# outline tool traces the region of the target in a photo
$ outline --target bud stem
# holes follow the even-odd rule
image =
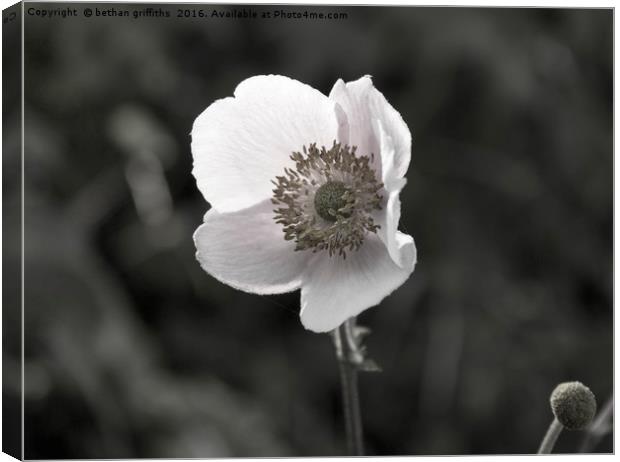
[[[558,438],[564,427],[554,416],[554,419],[550,425],[547,431],[538,451],[538,454],[550,454],[553,449]]]

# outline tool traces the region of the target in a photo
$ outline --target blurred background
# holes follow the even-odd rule
[[[534,453],[552,419],[548,397],[557,382],[579,379],[593,389],[601,408],[612,394],[613,348],[612,226],[613,152],[612,123],[612,10],[331,7],[250,7],[259,14],[273,10],[346,13],[346,20],[289,20],[176,18],[180,5],[154,5],[171,13],[171,18],[82,18],[83,5],[51,4],[36,8],[77,8],[80,18],[48,19],[25,14],[25,458],[295,456],[345,455],[345,443],[337,365],[329,336],[305,331],[298,320],[299,293],[262,297],[239,292],[206,275],[195,261],[192,234],[209,207],[197,190],[191,173],[190,130],[195,117],[216,99],[231,95],[236,85],[249,76],[270,73],[287,75],[328,93],[336,79],[353,80],[367,73],[409,125],[414,141],[400,228],[416,240],[420,259],[414,274],[398,291],[359,319],[374,331],[367,342],[371,356],[383,367],[383,373],[360,376],[367,453],[373,455]],[[18,162],[5,156],[5,204],[19,201]],[[584,432],[564,432],[556,452],[575,452],[581,446]],[[608,434],[590,450],[610,453],[613,438]],[[145,10],[147,5],[104,4],[103,9]],[[4,246],[5,260],[18,264],[20,249]],[[206,11],[235,9],[202,5]],[[18,216],[5,216],[5,222],[19,223]]]

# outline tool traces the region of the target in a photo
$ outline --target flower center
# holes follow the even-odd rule
[[[358,250],[362,245],[368,232],[376,233],[380,226],[375,223],[371,214],[376,210],[381,210],[383,198],[379,193],[384,185],[376,180],[375,172],[371,166],[374,156],[356,156],[356,147],[343,146],[335,142],[329,151],[324,146],[320,149],[314,144],[303,148],[303,152],[294,152],[290,157],[295,163],[294,168],[284,168],[284,176],[278,176],[272,181],[275,186],[272,203],[279,207],[274,210],[276,222],[283,225],[284,240],[292,240],[296,243],[295,250],[305,250],[310,249],[314,252],[326,249],[330,256],[337,254],[346,259],[346,252]]]
[[[335,222],[337,219],[337,214],[340,209],[344,209],[347,204],[346,195],[347,189],[344,183],[340,181],[328,181],[328,182],[319,187],[315,194],[314,201],[315,208],[318,215],[328,221]],[[346,217],[350,216],[350,212],[345,212],[340,214]]]

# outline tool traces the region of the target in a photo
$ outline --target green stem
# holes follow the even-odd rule
[[[357,371],[355,367],[344,361],[339,361],[345,419],[345,425],[347,437],[347,442],[348,454],[354,456],[360,456],[364,455],[363,442],[363,434],[360,409],[358,388]]]
[[[350,336],[354,321],[348,320],[344,324],[334,331],[334,339],[339,365],[342,389],[343,403],[348,454],[352,456],[364,456],[363,437],[363,432],[360,405],[358,386],[358,365],[352,361],[351,355],[356,353],[350,343]]]
[[[550,454],[553,449],[558,438],[564,426],[554,417],[554,419],[550,425],[547,431],[538,451],[538,454]]]
[[[593,450],[605,435],[612,432],[613,428],[613,416],[614,400],[612,395],[608,400],[596,418],[589,427],[583,440],[579,452],[582,453],[591,453]]]

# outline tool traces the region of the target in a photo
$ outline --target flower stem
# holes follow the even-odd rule
[[[550,454],[553,449],[556,442],[563,428],[562,424],[554,416],[554,419],[550,425],[547,431],[538,451],[538,454]]]
[[[355,319],[347,321],[341,326],[334,331],[334,340],[339,366],[342,391],[348,454],[352,456],[364,456],[363,437],[363,433],[358,386],[358,370],[359,366],[356,362],[359,352],[355,338],[352,337]]]
[[[581,444],[579,452],[582,453],[591,453],[603,437],[607,434],[612,432],[613,428],[613,416],[614,400],[612,394],[596,418],[589,427]]]
[[[354,456],[360,456],[364,455],[363,440],[363,434],[360,407],[358,388],[357,372],[356,367],[345,361],[339,361],[340,373],[342,387],[343,403],[345,418],[345,425],[347,437],[348,454]]]

